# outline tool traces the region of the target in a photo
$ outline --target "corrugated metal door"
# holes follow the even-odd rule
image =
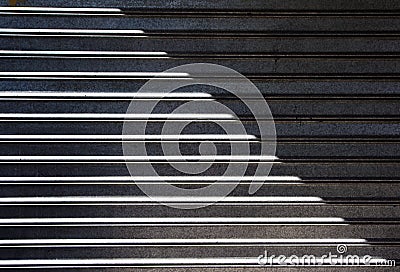
[[[89,271],[102,269],[172,271],[247,271],[266,270],[256,262],[265,250],[274,255],[312,254],[319,256],[344,249],[349,254],[367,255],[388,260],[399,260],[399,205],[400,21],[400,3],[396,1],[210,1],[86,1],[57,1],[27,0],[12,7],[4,0],[0,9],[0,240],[0,268],[66,268]],[[276,157],[270,175],[254,196],[248,195],[249,181],[244,179],[228,197],[212,206],[190,210],[174,209],[146,199],[134,182],[159,182],[139,176],[132,178],[126,167],[121,136],[125,113],[131,100],[146,102],[160,98],[159,117],[152,121],[150,133],[157,135],[168,111],[188,101],[214,100],[227,106],[237,114],[251,137],[237,140],[251,144],[253,153],[257,151],[258,130],[254,119],[238,99],[217,88],[193,86],[184,88],[172,97],[134,96],[140,87],[157,73],[181,65],[191,63],[213,63],[231,68],[245,75],[260,89],[271,109],[275,122],[277,136]],[[205,152],[218,150],[218,156],[228,154],[233,140],[217,136],[218,128],[212,125],[212,117],[193,115],[194,122],[186,131],[192,138],[171,137],[170,142],[178,142],[185,155],[198,155],[200,143]],[[223,158],[208,172],[186,179],[169,168],[164,157],[153,157],[161,172],[173,184],[190,188],[208,185],[214,181],[210,176],[219,175],[227,163]],[[159,138],[132,138],[126,139],[133,144],[148,141],[150,156],[162,156]],[[396,268],[348,268],[359,271],[395,269]],[[139,164],[141,159],[133,156],[128,163]],[[321,271],[336,270],[340,268],[324,267]],[[132,116],[131,122],[140,122],[139,117]]]

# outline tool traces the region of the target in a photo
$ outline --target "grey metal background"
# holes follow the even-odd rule
[[[281,163],[273,166],[271,176],[297,176],[303,184],[277,183],[264,185],[255,196],[321,197],[318,203],[277,203],[250,205],[233,203],[213,206],[197,210],[177,210],[156,204],[152,205],[121,203],[114,205],[89,204],[77,202],[72,205],[38,205],[30,203],[1,203],[0,218],[137,217],[338,217],[346,220],[346,226],[328,222],[316,226],[287,223],[279,226],[266,224],[256,226],[243,224],[227,226],[218,223],[211,226],[70,226],[14,226],[0,225],[0,239],[152,239],[253,238],[367,239],[369,246],[349,246],[349,253],[370,255],[400,260],[399,164],[400,102],[400,1],[257,1],[149,1],[58,1],[26,0],[21,6],[44,7],[96,7],[119,8],[119,11],[77,13],[73,11],[54,12],[11,10],[0,10],[0,50],[35,51],[28,54],[0,52],[0,92],[51,92],[72,93],[97,92],[129,93],[139,89],[147,79],[122,77],[117,79],[90,77],[82,79],[56,78],[27,79],[15,72],[157,72],[179,65],[196,62],[208,62],[227,66],[249,77],[265,95],[275,119],[277,132],[277,157]],[[258,257],[266,247],[275,254],[324,254],[335,249],[335,245],[316,245],[312,246],[292,245],[226,246],[222,245],[194,246],[64,247],[51,248],[35,247],[0,247],[0,260],[128,258],[171,258]],[[121,143],[113,141],[53,142],[16,141],[11,137],[0,141],[0,177],[129,176],[125,163],[55,163],[51,161],[25,163],[9,160],[4,156],[33,156],[37,155],[70,156],[122,156]],[[98,97],[93,99],[84,98],[43,100],[23,98],[17,99],[11,95],[0,99],[0,113],[125,113],[130,99]],[[93,183],[64,184],[53,181],[38,185],[32,180],[22,184],[6,182],[4,177],[1,181],[0,198],[54,196],[135,196],[144,194],[133,184]],[[121,135],[123,120],[80,121],[68,120],[43,122],[14,117],[0,119],[0,135],[47,135],[52,134]],[[21,35],[17,31],[3,32],[7,29],[140,29],[143,34],[121,36],[116,33],[104,36],[86,34],[65,36],[39,34]],[[258,135],[253,118],[238,100],[215,88],[203,87],[202,91],[212,94],[214,98],[230,107],[241,117],[250,134]],[[90,58],[84,53],[66,56],[55,51],[86,51],[129,51],[166,52],[168,59],[144,58],[104,55]],[[102,268],[108,271],[264,271],[264,268],[249,267],[201,268],[120,268]],[[192,125],[193,132],[204,132],[211,128],[206,120]],[[339,268],[354,271],[393,271],[397,268]],[[248,184],[241,184],[231,196],[247,196]],[[182,149],[189,154],[197,153],[197,143],[182,144]],[[161,113],[177,106],[179,101],[162,101]],[[151,155],[160,155],[157,143],[148,145]],[[230,152],[226,144],[217,143],[221,155]],[[207,173],[217,175],[224,168],[222,163]],[[166,166],[161,169],[164,174],[177,175]],[[339,270],[332,268],[313,268],[314,272]],[[309,271],[305,268],[280,269],[280,271]],[[161,124],[155,123],[150,132],[157,133]],[[185,184],[188,188],[199,186],[196,182]],[[194,86],[184,92],[198,91]],[[53,51],[46,56],[39,51]],[[102,270],[87,268],[82,271]],[[7,6],[6,0],[0,6]]]

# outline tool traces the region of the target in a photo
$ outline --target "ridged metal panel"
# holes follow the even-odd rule
[[[196,1],[71,1],[54,1],[30,0],[15,7],[0,5],[0,268],[48,269],[96,271],[266,271],[253,261],[267,249],[275,255],[312,254],[319,256],[335,251],[338,244],[348,244],[348,253],[400,261],[400,156],[400,101],[400,3],[393,1]],[[253,197],[248,195],[249,181],[243,181],[222,203],[196,210],[177,210],[145,199],[143,193],[134,183],[125,165],[120,138],[126,111],[137,90],[154,74],[179,65],[200,62],[216,63],[237,70],[253,81],[268,102],[275,120],[277,136],[277,160],[269,176],[284,178],[267,181]],[[216,88],[202,86],[201,91],[235,111],[251,136],[260,137],[255,119],[238,99]],[[222,174],[228,161],[217,162],[210,170],[190,180],[184,180],[161,158],[157,158],[159,171],[170,179],[171,183],[189,188],[198,188],[214,181],[204,177]],[[178,99],[163,99],[155,113],[164,114],[184,103]],[[194,122],[190,129],[193,134],[216,129],[208,118]],[[181,149],[187,155],[197,155],[201,138],[182,142]],[[220,156],[230,154],[229,142],[214,140]],[[339,269],[355,271],[395,271],[394,267],[384,268],[353,267]],[[148,143],[150,156],[162,156],[159,140]],[[157,134],[161,131],[163,118],[149,124],[149,134]],[[182,88],[183,93],[199,92],[198,85]],[[259,153],[259,145],[250,142],[252,153]],[[323,267],[313,271],[337,271],[335,267]],[[291,268],[298,272],[308,268]],[[139,163],[136,157],[129,163]]]

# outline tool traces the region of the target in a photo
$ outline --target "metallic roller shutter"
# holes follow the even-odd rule
[[[263,254],[265,249],[274,255],[312,254],[320,256],[337,250],[337,245],[346,244],[348,253],[397,260],[400,256],[399,202],[400,64],[400,3],[393,1],[210,1],[118,1],[114,0],[60,1],[27,0],[12,7],[3,0],[0,10],[0,268],[31,268],[94,271],[265,271],[265,267],[245,261]],[[278,163],[273,165],[269,181],[253,196],[248,195],[249,182],[243,182],[221,203],[195,210],[178,210],[138,198],[144,195],[128,177],[120,139],[106,136],[121,135],[124,114],[134,94],[154,73],[188,63],[215,63],[234,69],[248,77],[261,91],[270,106],[276,124]],[[238,99],[216,89],[204,87],[203,91],[235,111],[250,133],[258,134],[253,119]],[[364,267],[342,268],[322,267],[313,270],[395,271],[394,267],[368,268]],[[193,189],[210,182],[199,176],[191,181],[179,181],[179,175],[174,182]],[[180,105],[179,99],[163,99],[159,114]],[[197,153],[200,140],[181,144],[185,154]],[[209,130],[207,118],[192,127],[193,134]],[[221,154],[230,153],[226,144],[216,141],[216,147]],[[151,155],[162,155],[156,143],[149,143]],[[194,86],[185,89],[190,95],[197,90]],[[164,174],[175,176],[175,172],[163,168]],[[218,174],[218,167],[207,174]],[[290,268],[301,272],[308,268]]]

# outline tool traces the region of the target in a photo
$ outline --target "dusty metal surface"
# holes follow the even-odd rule
[[[267,268],[257,264],[257,258],[267,249],[271,254],[288,256],[310,254],[318,256],[337,251],[337,245],[346,245],[348,254],[367,255],[388,260],[400,260],[400,138],[400,3],[393,1],[189,1],[54,1],[28,0],[3,2],[0,9],[0,268],[99,271],[263,271]],[[236,70],[249,78],[259,89],[271,108],[277,133],[276,158],[269,178],[254,196],[247,194],[250,182],[245,180],[221,203],[195,210],[174,209],[143,198],[144,194],[133,182],[146,183],[148,179],[132,177],[126,167],[121,138],[125,114],[132,99],[141,100],[144,106],[155,97],[135,98],[135,94],[152,75],[179,65],[202,62],[222,65]],[[218,88],[207,86],[189,86],[180,89],[181,97],[162,98],[154,114],[166,114],[190,100],[212,99],[225,105],[236,114],[254,141],[248,140],[253,155],[260,152],[257,142],[260,133],[253,115],[239,99]],[[221,176],[229,162],[224,160],[218,162],[205,172],[188,180],[162,158],[155,160],[160,175],[167,176],[172,184],[186,188],[199,188],[215,181],[208,176]],[[326,267],[268,268],[272,271],[337,271],[396,271],[396,267]],[[219,128],[206,118],[200,118],[188,126],[187,134],[218,134]],[[183,155],[198,155],[202,138],[196,138],[179,143]],[[230,155],[232,141],[213,139],[218,155]],[[166,119],[160,117],[149,122],[147,133],[158,135]],[[163,156],[158,139],[147,142],[149,156]],[[256,165],[250,164],[247,175],[253,173]],[[132,147],[141,143],[141,139],[131,140]],[[141,163],[135,157],[129,163]],[[133,115],[131,122],[141,121]]]

